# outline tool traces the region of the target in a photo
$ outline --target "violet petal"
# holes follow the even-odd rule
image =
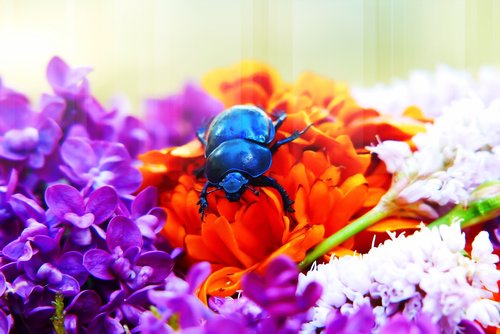
[[[118,197],[115,190],[111,187],[107,186],[104,186],[92,192],[89,198],[86,207],[86,212],[90,212],[94,214],[95,218],[95,224],[99,224],[109,218],[113,213],[117,205]]]
[[[63,219],[65,214],[71,212],[75,213],[79,215],[83,215],[84,211],[84,205],[83,198],[79,192],[74,188],[68,185],[62,184],[56,184],[48,187],[45,193],[45,199],[47,204],[50,209],[58,218]]]
[[[97,278],[104,280],[113,280],[114,276],[110,269],[110,264],[112,263],[113,259],[111,255],[105,251],[98,249],[94,249],[87,251],[83,257],[83,264],[90,274]]]
[[[173,261],[167,253],[160,251],[152,251],[141,254],[137,259],[136,264],[138,266],[148,266],[153,269],[153,273],[149,278],[148,283],[159,283],[167,277],[171,273],[173,266]]]
[[[140,231],[136,224],[128,218],[123,216],[115,216],[110,222],[107,229],[107,235],[106,239],[109,251],[113,251],[116,247],[120,247],[124,251],[131,247],[142,247],[143,243],[143,239]]]
[[[158,192],[157,188],[152,186],[148,186],[138,194],[132,203],[131,210],[132,217],[137,217],[145,215],[154,207],[157,206]]]
[[[85,325],[90,322],[97,314],[101,305],[101,300],[99,296],[95,291],[91,290],[86,290],[79,293],[66,308],[66,312],[78,315],[78,322]]]

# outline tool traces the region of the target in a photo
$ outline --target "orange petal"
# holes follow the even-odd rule
[[[222,297],[227,297],[233,295],[239,290],[241,290],[241,277],[254,268],[250,268],[246,270],[236,267],[224,267],[212,273],[202,285],[198,292],[198,296],[203,303],[207,304],[207,295]]]
[[[371,226],[366,230],[373,232],[380,232],[393,231],[411,229],[416,229],[420,226],[420,221],[412,219],[400,218],[387,218]]]

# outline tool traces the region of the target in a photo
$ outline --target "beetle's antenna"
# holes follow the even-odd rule
[[[253,192],[256,196],[259,196],[259,191],[252,187],[253,186],[247,185],[246,184],[246,188],[247,188]]]
[[[220,190],[223,188],[217,188],[212,190],[211,190],[207,192],[207,195]]]

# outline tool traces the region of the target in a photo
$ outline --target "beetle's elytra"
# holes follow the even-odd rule
[[[279,147],[296,139],[310,128],[312,124],[301,131],[296,131],[290,136],[278,141],[271,145],[274,139],[276,131],[285,120],[286,114],[281,114],[275,122],[260,108],[248,105],[238,105],[224,111],[214,118],[207,128],[200,128],[197,133],[197,137],[205,147],[205,155],[206,161],[203,168],[207,181],[200,195],[199,204],[199,211],[203,221],[204,213],[208,205],[206,198],[210,187],[214,187],[218,190],[224,190],[226,198],[231,201],[238,201],[247,188],[251,189],[258,194],[251,186],[265,186],[275,188],[280,194],[286,211],[293,212],[292,206],[293,202],[289,197],[284,188],[273,178],[263,175],[271,167],[273,154]]]

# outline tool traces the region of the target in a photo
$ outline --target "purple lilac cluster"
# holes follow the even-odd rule
[[[193,84],[186,85],[183,93],[162,99],[150,100],[146,103],[146,123],[115,108],[107,109],[92,95],[87,78],[89,68],[71,68],[58,57],[51,59],[47,69],[47,77],[54,93],[42,95],[40,106],[34,108],[26,96],[0,83],[0,333],[190,333],[296,333],[309,318],[309,311],[321,294],[321,287],[313,282],[301,293],[297,294],[298,270],[292,261],[284,257],[274,260],[265,273],[247,275],[243,283],[245,295],[234,299],[211,299],[209,308],[196,297],[196,290],[211,271],[208,263],[194,265],[186,275],[174,274],[174,263],[183,250],[172,249],[160,233],[166,220],[166,212],[157,206],[158,190],[150,186],[140,191],[141,175],[136,167],[137,155],[148,149],[186,142],[194,136],[196,123],[192,115],[205,115],[207,119],[221,110],[222,105]],[[185,124],[184,128],[175,128],[179,124]]]

